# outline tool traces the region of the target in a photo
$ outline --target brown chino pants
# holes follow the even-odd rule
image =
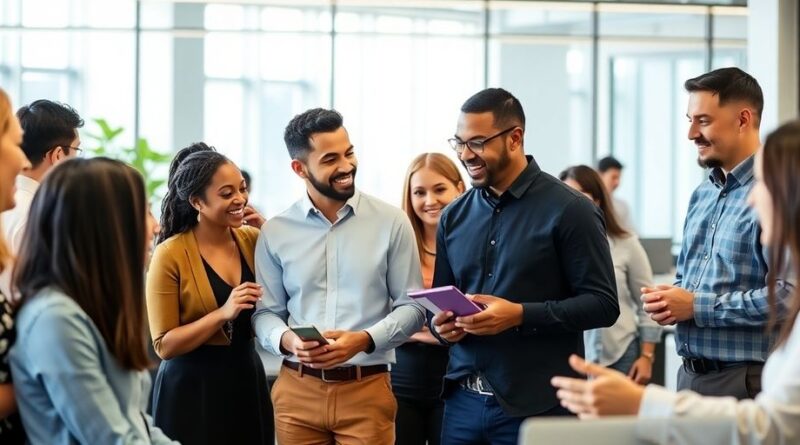
[[[316,377],[305,375],[283,366],[271,391],[275,415],[275,428],[279,445],[393,445],[395,441],[395,419],[397,404],[391,389],[390,376],[388,372],[346,382],[327,383]]]

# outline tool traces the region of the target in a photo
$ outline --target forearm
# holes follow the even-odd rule
[[[742,291],[736,291],[718,295],[707,293],[695,293],[694,305],[694,321],[700,327],[726,327],[749,326],[761,326],[767,323],[770,313],[770,305],[768,295],[768,288],[764,288]],[[785,317],[786,312],[785,308],[794,290],[794,284],[785,280],[779,280],[775,290],[779,319]]]
[[[404,343],[414,334],[420,330],[424,324],[425,320],[423,309],[416,304],[406,304],[397,307],[388,315],[383,319],[374,325],[366,329],[372,338],[376,346],[375,351],[383,351],[392,349]]]
[[[0,420],[4,419],[17,411],[17,405],[14,390],[12,384],[8,383],[9,384],[0,384]]]
[[[216,333],[224,324],[226,320],[222,316],[218,310],[212,312],[201,318],[193,322],[176,327],[168,331],[159,339],[154,342],[154,346],[157,353],[162,359],[169,359],[192,351],[202,345]]]

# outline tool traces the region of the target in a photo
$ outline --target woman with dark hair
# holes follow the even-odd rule
[[[598,173],[589,166],[579,165],[564,170],[559,176],[562,181],[594,202],[603,211],[615,273],[620,310],[620,315],[616,323],[611,327],[584,331],[585,354],[588,361],[612,368],[627,374],[634,381],[641,384],[647,384],[651,378],[654,358],[655,343],[660,343],[662,328],[643,311],[640,299],[641,288],[651,286],[653,281],[652,270],[646,254],[637,237],[622,227],[614,210],[612,201]]]
[[[770,274],[768,278],[771,306],[771,321],[766,329],[774,331],[777,321],[782,321],[775,346],[764,367],[762,377],[762,392],[753,400],[737,400],[732,397],[704,397],[687,390],[675,393],[654,385],[644,387],[631,382],[621,374],[584,361],[575,355],[570,358],[570,365],[579,373],[593,377],[589,380],[557,377],[552,380],[563,406],[582,417],[617,415],[637,415],[641,419],[676,417],[731,417],[735,425],[731,430],[741,444],[794,444],[800,442],[800,326],[797,319],[800,312],[800,297],[796,291],[786,306],[776,304],[775,291],[779,274]],[[797,197],[800,186],[800,121],[793,121],[783,125],[767,137],[765,144],[755,157],[755,182],[747,203],[754,208],[759,218],[762,244],[770,247],[770,270],[782,271],[791,270],[794,276],[800,276],[800,201]],[[665,428],[638,428],[636,434],[649,443],[665,443],[673,432],[674,424],[667,422]]]
[[[228,159],[205,144],[197,143],[178,152],[170,167],[167,194],[162,205],[161,230],[147,277],[147,304],[151,333],[156,353],[163,359],[158,370],[153,396],[153,414],[156,424],[169,435],[186,444],[267,444],[273,442],[272,409],[263,367],[255,351],[250,321],[255,302],[263,294],[254,277],[254,251],[259,229],[243,225],[248,198],[247,187],[239,169]]]
[[[14,341],[15,335],[14,322],[12,318],[12,301],[0,291],[0,443],[12,445],[25,443],[25,435],[17,410],[17,406],[8,363],[8,348]],[[14,189],[15,179],[22,169],[31,166],[20,146],[23,133],[18,120],[12,111],[10,100],[4,91],[0,88],[0,213],[15,207]],[[12,256],[6,239],[0,234],[0,273],[8,266]]]
[[[411,337],[410,341],[396,348],[396,363],[391,369],[392,387],[398,406],[396,421],[396,445],[436,445],[440,443],[444,404],[440,396],[450,353],[430,332],[427,326]],[[416,240],[420,259],[424,286],[429,289],[432,285],[436,252],[436,232],[440,216],[446,206],[464,192],[464,181],[455,163],[442,153],[423,153],[414,158],[408,168],[404,183],[402,207],[410,219]]]
[[[144,284],[144,266],[158,223],[149,215],[142,176],[124,163],[104,158],[69,160],[55,167],[45,178],[34,197],[13,280],[21,295],[17,317],[17,340],[10,354],[15,389],[22,419],[31,444],[174,443],[153,425],[145,410],[150,384],[145,333]]]

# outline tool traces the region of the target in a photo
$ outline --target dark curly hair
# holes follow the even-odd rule
[[[180,150],[170,164],[168,182],[168,190],[161,207],[160,231],[157,243],[160,243],[174,235],[184,232],[194,227],[197,223],[198,212],[190,203],[190,199],[194,197],[204,197],[205,191],[211,181],[213,176],[221,165],[231,162],[228,158],[217,152],[215,148],[202,142],[198,142]]]

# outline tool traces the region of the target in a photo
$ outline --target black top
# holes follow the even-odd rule
[[[0,294],[0,384],[13,384],[8,359],[8,353],[16,338],[16,333],[12,316],[13,313],[9,302],[1,291]],[[0,443],[11,445],[25,443],[25,435],[19,414],[16,413],[4,419],[0,419]]]
[[[251,345],[252,332],[250,319],[256,309],[241,310],[234,322],[227,322],[223,329],[230,339],[232,346],[246,345],[247,346]],[[216,300],[218,307],[222,307],[226,302],[235,286],[231,286],[221,278],[207,262],[203,257],[203,264]],[[253,272],[249,267],[244,257],[240,251],[241,271],[241,277],[240,284],[246,282],[255,282],[255,277]]]
[[[450,358],[445,384],[445,394],[454,387],[454,383],[471,374],[483,376],[487,379],[505,412],[513,416],[531,416],[551,409],[559,404],[549,380],[555,375],[575,375],[567,363],[570,354],[584,355],[583,330],[612,326],[619,314],[614,271],[601,212],[591,201],[541,170],[530,155],[529,165],[498,199],[482,188],[473,188],[449,205],[442,214],[437,235],[437,253],[433,286],[454,285],[465,293],[494,295],[523,305],[523,325],[492,336],[468,335],[450,348]]]

